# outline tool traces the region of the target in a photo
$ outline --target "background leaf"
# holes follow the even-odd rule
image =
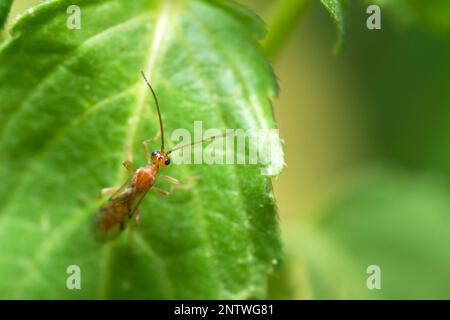
[[[120,163],[125,159],[127,146],[132,146],[136,164],[144,164],[141,142],[153,136],[158,129],[156,114],[139,72],[146,70],[159,97],[166,129],[186,128],[191,131],[194,120],[203,120],[203,128],[275,129],[270,100],[276,95],[277,87],[270,67],[260,52],[256,36],[262,34],[261,22],[249,12],[229,2],[192,0],[186,1],[75,1],[56,0],[41,4],[18,20],[11,31],[12,36],[0,52],[0,150],[0,197],[2,201],[0,208],[0,296],[11,298],[237,298],[265,297],[267,276],[280,260],[280,246],[275,207],[270,179],[261,175],[261,167],[253,165],[173,165],[163,173],[180,178],[199,175],[203,178],[189,191],[181,191],[166,199],[150,193],[142,204],[142,224],[132,232],[126,232],[114,243],[103,245],[93,241],[88,227],[98,207],[98,201],[79,201],[85,196],[95,196],[102,187],[121,184],[127,177]],[[82,275],[82,290],[66,290],[66,270],[69,265],[80,265]],[[81,7],[81,30],[66,29],[66,8],[73,3]],[[283,165],[282,152],[275,152],[268,170],[275,176]]]
[[[450,32],[450,2],[446,0],[429,0],[425,1],[419,0],[376,0],[369,3],[374,4],[378,4],[382,9],[386,9],[395,19],[398,22],[409,25],[421,24],[432,30],[439,32],[443,32],[447,34]]]
[[[450,53],[450,43],[447,38],[433,34],[419,27],[412,28],[404,32],[398,32],[397,20],[384,19],[382,23],[382,32],[377,33],[366,28],[349,28],[348,36],[356,41],[348,41],[346,49],[348,61],[355,63],[354,73],[361,84],[358,93],[364,95],[364,104],[358,106],[370,139],[366,142],[371,144],[376,157],[413,171],[431,171],[450,177],[450,129],[450,92],[447,85],[448,74],[450,73],[449,57]],[[349,22],[353,25],[367,17],[362,4],[353,9],[354,19]],[[377,60],[376,64],[368,63]],[[429,79],[433,79],[431,86]]]
[[[339,0],[321,0],[321,2],[325,7],[330,14],[333,20],[336,25],[338,34],[335,46],[335,51],[339,51],[342,45],[345,31],[345,27],[343,7],[344,6],[343,1]]]
[[[398,298],[449,299],[448,237],[450,156],[450,92],[448,88],[450,45],[448,35],[430,32],[421,19],[408,20],[408,29],[398,27],[407,14],[400,5],[415,2],[396,0],[379,0],[382,10],[382,31],[370,30],[366,27],[368,1],[352,1],[346,14],[346,48],[330,60],[328,47],[335,35],[320,1],[312,1],[301,22],[275,63],[277,75],[283,83],[281,99],[277,100],[276,115],[286,143],[287,167],[279,179],[273,181],[280,211],[286,255],[285,268],[271,279],[272,295],[278,298]],[[379,263],[382,271],[382,291],[369,291],[366,286],[368,263]],[[421,1],[416,2],[420,15],[444,16],[449,13],[445,8],[447,1],[427,12],[436,1]],[[263,15],[265,9],[259,0],[253,2]],[[374,163],[382,163],[377,171],[370,168]],[[394,6],[400,10],[394,13]]]
[[[301,270],[306,275],[300,282],[301,291],[296,293],[302,297],[329,299],[357,299],[372,298],[395,299],[441,299],[450,296],[449,282],[450,278],[447,271],[450,267],[450,204],[448,196],[448,183],[432,175],[414,175],[392,168],[379,167],[365,170],[335,196],[322,211],[322,215],[315,224],[304,223],[296,238],[288,242],[288,252],[294,252],[293,275]],[[381,269],[381,290],[367,290],[366,281],[369,276],[366,272],[369,265],[378,265]]]

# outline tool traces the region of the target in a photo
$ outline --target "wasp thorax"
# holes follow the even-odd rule
[[[157,165],[162,167],[167,166],[170,164],[170,159],[168,155],[163,151],[162,150],[160,151],[156,150],[152,152],[151,157],[153,163]]]

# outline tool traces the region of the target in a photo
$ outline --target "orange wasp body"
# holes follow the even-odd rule
[[[102,195],[113,193],[111,197],[100,209],[95,222],[95,234],[99,240],[108,241],[117,237],[125,228],[128,222],[136,211],[136,223],[139,224],[141,219],[139,207],[140,203],[146,194],[148,190],[152,189],[157,192],[164,195],[168,195],[173,191],[177,189],[187,189],[180,186],[173,187],[170,191],[167,191],[154,187],[158,174],[165,179],[178,186],[182,181],[159,173],[160,168],[170,165],[170,160],[169,155],[174,151],[199,143],[214,139],[224,135],[215,136],[199,141],[177,147],[167,152],[164,151],[164,130],[158,101],[154,91],[143,72],[142,74],[146,83],[153,95],[157,109],[160,123],[161,148],[150,153],[147,145],[148,141],[144,141],[144,151],[147,161],[146,165],[134,171],[132,167],[132,162],[128,160],[123,163],[124,166],[132,175],[128,182],[120,188],[106,188],[102,190]],[[195,177],[186,179],[183,181],[195,179]]]
[[[157,175],[159,170],[158,166],[151,164],[137,170],[133,175],[129,182],[125,186],[121,188],[100,208],[100,212],[97,223],[97,235],[105,240],[110,240],[114,238],[118,235],[120,231],[124,230],[128,221],[132,216],[135,211],[137,211],[136,222],[140,223],[140,213],[138,207],[148,190],[155,184]]]

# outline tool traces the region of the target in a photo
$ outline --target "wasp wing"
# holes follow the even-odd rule
[[[101,241],[109,241],[115,238],[126,228],[129,218],[131,218],[137,207],[144,195],[137,194],[131,184],[131,179],[130,179],[120,187],[100,208],[94,220],[94,233],[96,238]]]

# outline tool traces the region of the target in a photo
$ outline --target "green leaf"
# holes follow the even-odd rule
[[[335,52],[339,52],[342,46],[345,31],[344,8],[344,4],[342,0],[321,0],[321,3],[325,6],[337,28],[337,38],[335,46]]]
[[[13,0],[0,0],[0,32],[6,22]]]
[[[450,276],[447,271],[450,267],[450,208],[448,184],[433,176],[418,175],[414,176],[394,169],[383,169],[379,168],[362,174],[345,188],[341,187],[342,193],[329,203],[319,222],[308,228],[303,227],[297,242],[299,260],[304,264],[310,290],[313,297],[332,299],[341,298],[428,299],[448,299],[450,295]],[[368,276],[366,268],[371,265],[378,265],[381,270],[381,290],[368,290],[366,284]],[[291,247],[289,252],[296,251]]]
[[[262,29],[260,21],[251,13],[229,2],[192,0],[184,1],[59,0],[42,3],[20,18],[12,29],[12,36],[0,51],[0,180],[0,275],[0,297],[12,298],[261,298],[267,295],[267,277],[279,260],[281,253],[275,206],[270,179],[262,174],[260,165],[174,165],[160,169],[165,174],[179,178],[202,176],[191,190],[180,190],[166,198],[150,192],[141,204],[142,224],[125,232],[114,242],[104,245],[93,240],[90,225],[98,207],[98,201],[80,199],[96,196],[102,187],[121,185],[128,178],[121,164],[126,158],[127,146],[132,146],[135,165],[145,164],[141,141],[151,138],[159,129],[153,102],[140,75],[140,69],[149,75],[161,105],[168,147],[174,146],[169,133],[179,127],[193,132],[193,121],[203,121],[203,129],[214,128],[271,129],[275,127],[270,101],[278,91],[271,68],[261,53],[257,41]],[[81,30],[66,28],[67,6],[75,4],[81,8]],[[81,290],[67,290],[68,265],[78,265],[81,269]],[[272,175],[278,174],[284,162],[279,141],[267,170]],[[170,186],[159,180],[156,185],[167,190]]]
[[[434,31],[448,34],[450,31],[450,2],[446,0],[429,0],[425,1],[421,0],[376,0],[374,1],[370,1],[371,4],[376,4],[380,6],[382,10],[386,9],[394,18],[396,22],[398,22],[409,25],[417,24],[421,24]]]

